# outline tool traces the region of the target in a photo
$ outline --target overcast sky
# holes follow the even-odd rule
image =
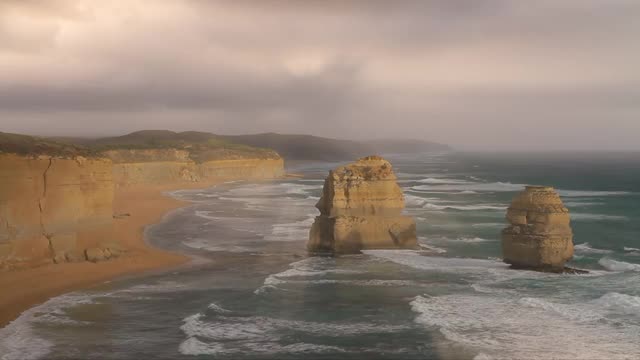
[[[109,135],[144,129],[199,130],[230,134],[263,132],[302,133],[344,138],[410,137],[444,142],[463,149],[640,149],[640,0],[474,0],[362,1],[334,0],[303,1],[241,0],[0,0],[0,131],[48,135]]]

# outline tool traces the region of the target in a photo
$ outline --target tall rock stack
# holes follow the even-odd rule
[[[356,253],[363,249],[384,249],[417,248],[416,227],[413,218],[401,215],[404,205],[404,197],[390,163],[380,156],[369,156],[331,171],[325,181],[322,196],[316,205],[322,215],[316,217],[311,229],[308,248],[312,252]]]
[[[572,258],[574,251],[572,230],[570,226],[570,216],[559,195],[552,187],[536,186],[527,186],[525,190],[516,196],[508,210],[507,217],[510,225],[502,231],[502,245],[504,261],[517,268],[525,268],[546,271],[563,271],[565,262]]]

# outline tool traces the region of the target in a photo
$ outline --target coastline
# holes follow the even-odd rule
[[[54,297],[69,292],[89,287],[124,276],[142,274],[149,271],[170,269],[187,263],[191,260],[188,256],[156,248],[148,244],[145,234],[147,226],[160,222],[166,214],[173,210],[191,204],[163,194],[168,191],[183,189],[195,189],[211,187],[226,181],[222,179],[212,181],[193,183],[180,183],[158,186],[131,186],[117,189],[114,198],[114,214],[131,214],[127,216],[118,217],[114,223],[114,235],[127,249],[127,253],[120,258],[96,263],[87,262],[56,264],[21,270],[0,272],[0,289],[4,289],[0,294],[0,328],[3,328],[25,311]]]

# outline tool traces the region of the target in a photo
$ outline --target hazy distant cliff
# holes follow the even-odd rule
[[[315,160],[328,161],[345,160],[362,157],[372,153],[392,154],[397,153],[416,153],[449,151],[453,149],[447,145],[424,140],[406,139],[384,139],[364,141],[359,141],[336,139],[307,135],[268,133],[245,135],[218,135],[210,133],[190,131],[177,133],[165,130],[145,130],[122,136],[92,139],[84,138],[56,138],[61,141],[97,148],[121,147],[123,146],[141,148],[152,146],[171,146],[180,148],[187,144],[212,144],[216,146],[224,146],[235,151],[242,151],[248,149],[255,154],[257,147],[267,152],[276,152],[286,160]]]
[[[356,141],[326,138],[308,135],[296,135],[269,133],[264,134],[229,136],[221,136],[225,139],[242,144],[273,149],[283,156],[286,160],[324,160],[328,161],[352,159],[365,156],[371,153],[391,154],[396,153],[414,153],[453,150],[447,145],[422,140],[400,139],[386,139],[366,141]]]
[[[284,175],[283,159],[273,151],[226,143],[178,141],[159,143],[156,138],[147,134],[136,135],[137,142],[105,143],[88,146],[67,144],[19,135],[0,133],[0,268],[34,266],[45,263],[90,260],[93,250],[116,256],[121,248],[112,234],[114,192],[117,187],[135,185],[166,185],[177,186],[184,182],[204,182],[220,179],[243,179],[272,178]]]

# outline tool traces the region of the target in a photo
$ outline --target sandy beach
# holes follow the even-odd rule
[[[153,248],[147,245],[144,238],[144,230],[146,226],[159,222],[166,213],[175,209],[189,204],[167,196],[162,193],[174,189],[201,188],[212,186],[222,181],[212,181],[205,183],[176,184],[160,186],[136,186],[118,189],[114,201],[114,214],[131,214],[114,220],[114,235],[128,250],[127,254],[117,259],[96,263],[87,262],[56,264],[30,269],[6,272],[0,272],[0,327],[3,327],[24,311],[53,297],[72,291],[93,286],[118,277],[178,266],[189,261],[188,257]]]

